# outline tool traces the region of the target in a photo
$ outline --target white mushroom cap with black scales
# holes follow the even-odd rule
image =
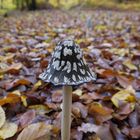
[[[59,42],[53,53],[52,58],[49,64],[47,69],[41,74],[40,73],[39,78],[46,82],[50,82],[54,84],[55,85],[78,85],[83,83],[88,82],[92,80],[95,81],[96,79],[96,74],[90,70],[84,59],[82,50],[80,48],[73,40],[64,40],[60,42]]]
[[[58,44],[53,53],[52,58],[49,64],[47,69],[41,74],[40,74],[39,78],[46,82],[50,82],[54,84],[55,85],[63,85],[63,105],[62,112],[61,129],[61,133],[62,139],[60,140],[70,140],[70,136],[71,118],[71,114],[72,94],[72,85],[78,85],[83,83],[88,82],[92,80],[96,80],[96,74],[90,70],[83,57],[83,53],[78,45],[72,40],[64,40],[59,43]]]

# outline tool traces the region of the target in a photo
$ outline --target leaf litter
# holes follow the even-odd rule
[[[76,140],[105,140],[103,139],[112,140],[131,140],[140,138],[140,91],[140,18],[140,14],[137,12],[128,12],[93,10],[80,10],[82,11],[76,10],[71,10],[69,13],[58,10],[27,12],[25,12],[18,15],[12,15],[0,21],[0,106],[0,138],[10,140],[25,140],[41,140],[45,139],[58,140],[60,139],[60,126],[62,99],[62,92],[59,88],[47,83],[44,83],[38,79],[38,75],[47,67],[53,50],[57,42],[68,37],[75,39],[84,51],[85,58],[90,68],[96,72],[98,77],[97,81],[93,84],[92,82],[75,87],[73,93],[72,120],[71,135],[71,139]],[[86,20],[89,16],[92,24],[88,27]]]

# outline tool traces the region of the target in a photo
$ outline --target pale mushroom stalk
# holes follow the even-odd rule
[[[77,85],[91,81],[95,81],[96,79],[96,74],[90,70],[84,59],[82,50],[81,50],[79,45],[78,45],[72,40],[64,40],[60,42],[55,49],[50,62],[47,69],[41,74],[40,73],[39,78],[46,82],[49,82],[55,85],[63,86],[63,102],[62,107],[63,105],[62,111],[61,130],[61,140],[70,140],[71,117],[71,113],[72,95],[72,86]]]
[[[61,134],[62,140],[70,140],[71,120],[71,114],[72,98],[72,86],[63,86],[63,101],[62,112],[61,127]]]

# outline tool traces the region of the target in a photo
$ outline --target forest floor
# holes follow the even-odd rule
[[[74,10],[69,12],[60,10],[52,10],[48,11],[25,12],[11,15],[0,20],[0,106],[0,134],[0,138],[10,140],[60,140],[60,124],[62,100],[62,92],[61,87],[56,87],[49,83],[44,83],[39,80],[38,76],[47,66],[51,58],[52,52],[56,45],[59,41],[68,37],[74,39],[80,46],[84,53],[85,59],[92,70],[97,73],[97,81],[73,87],[72,123],[71,130],[71,140],[135,140],[140,138],[140,13],[136,12],[125,12],[102,10]]]

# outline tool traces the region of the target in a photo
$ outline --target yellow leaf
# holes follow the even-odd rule
[[[83,38],[79,38],[81,39],[77,39],[76,42],[78,44],[83,43],[81,42],[85,42],[88,41]]]
[[[115,106],[119,108],[119,104],[121,101],[130,102],[135,102],[135,91],[132,86],[128,86],[127,88],[118,92],[114,95],[112,96],[111,100]]]
[[[0,61],[4,60],[3,59],[3,56],[0,56]]]
[[[108,29],[107,28],[107,26],[103,25],[97,25],[96,27],[95,25],[95,30],[100,30],[100,31]]]
[[[19,90],[16,90],[12,92],[9,94],[14,94],[20,96],[21,94]]]
[[[35,82],[34,89],[38,89],[38,87],[42,85],[42,83],[40,79],[36,84]]]
[[[111,48],[110,51],[111,52],[114,54],[121,56],[126,56],[124,55],[129,54],[129,49],[125,48]]]
[[[4,125],[6,118],[5,113],[2,107],[0,105],[0,128]]]
[[[2,62],[6,62],[7,60],[14,59],[12,58],[16,55],[12,53],[13,54],[9,53],[5,56],[0,56],[0,61]]]
[[[23,95],[22,97],[21,95],[21,100],[24,106],[27,107],[27,99],[26,101],[27,97]]]
[[[9,122],[5,122],[5,125],[4,123],[3,127],[0,128],[0,138],[5,139],[9,138],[15,135],[17,131],[18,127],[17,124]]]
[[[73,93],[79,96],[81,96],[83,92],[81,91],[83,90],[78,89],[74,91],[73,92]]]
[[[36,140],[40,138],[41,137],[45,136],[47,133],[49,137],[49,135],[53,127],[52,125],[48,125],[44,122],[38,122],[40,123],[35,123],[30,125],[23,129],[23,130],[19,135],[17,139],[18,140],[35,140],[36,138]]]
[[[0,79],[3,79],[4,75],[0,73]]]
[[[127,60],[122,63],[129,68],[131,70],[137,70],[137,67],[133,64],[132,63],[130,60]]]
[[[33,105],[28,107],[30,108],[28,109],[32,109],[37,110],[35,111],[39,114],[44,114],[50,112],[51,109],[46,105]]]

